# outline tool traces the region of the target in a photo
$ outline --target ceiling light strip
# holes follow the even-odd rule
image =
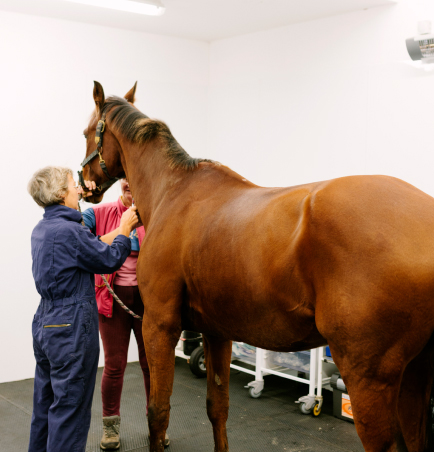
[[[161,15],[165,12],[165,8],[160,1],[150,0],[149,4],[142,0],[138,1],[124,0],[62,0],[65,1],[81,4],[106,8],[116,10],[129,12],[138,14],[151,15],[157,16]]]

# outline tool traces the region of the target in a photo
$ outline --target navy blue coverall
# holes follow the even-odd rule
[[[33,342],[36,366],[29,452],[84,452],[91,418],[91,406],[95,383],[99,353],[98,312],[95,298],[94,273],[112,273],[120,268],[130,253],[132,240],[122,234],[115,238],[111,246],[101,241],[81,224],[81,213],[71,208],[60,205],[53,205],[46,208],[42,219],[33,230],[31,244],[33,264],[32,269],[37,290],[42,297],[32,324]]]

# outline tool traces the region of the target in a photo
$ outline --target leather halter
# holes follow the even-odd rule
[[[98,186],[93,190],[97,195],[114,184],[114,183],[120,179],[116,177],[111,177],[108,172],[107,167],[103,158],[102,157],[102,145],[103,133],[105,129],[105,114],[103,114],[101,120],[99,120],[97,125],[95,137],[95,142],[97,146],[96,150],[86,157],[81,164],[82,168],[83,168],[99,155],[99,163],[102,170],[109,180]],[[83,175],[83,171],[78,171],[79,184],[85,189],[87,190],[87,187],[85,185]]]

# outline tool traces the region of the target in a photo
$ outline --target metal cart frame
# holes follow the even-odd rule
[[[320,413],[323,402],[322,391],[323,386],[330,382],[330,377],[323,377],[323,363],[324,347],[310,350],[310,365],[307,379],[292,374],[294,370],[282,366],[266,367],[265,350],[258,348],[256,350],[256,361],[255,370],[251,370],[235,364],[231,364],[231,368],[250,374],[255,376],[255,380],[248,383],[247,387],[251,397],[256,398],[260,397],[264,388],[264,377],[270,374],[309,385],[309,391],[308,395],[301,397],[296,403],[300,403],[300,411],[305,414],[313,413],[317,417]]]
[[[320,414],[323,402],[322,390],[324,386],[330,383],[330,377],[324,376],[323,369],[323,363],[334,363],[324,355],[324,347],[315,348],[310,350],[309,372],[306,372],[309,378],[303,378],[298,375],[297,370],[282,366],[267,367],[265,355],[273,352],[259,348],[256,348],[255,364],[238,357],[234,357],[232,361],[239,361],[250,366],[254,367],[254,370],[231,362],[230,368],[255,376],[255,380],[249,382],[245,388],[249,389],[249,395],[253,398],[259,398],[262,394],[264,387],[264,376],[272,375],[309,385],[309,391],[307,395],[300,398],[296,403],[300,404],[300,411],[304,414],[312,414],[317,417]],[[191,357],[183,353],[183,341],[181,338],[175,350],[175,356],[180,357],[189,361]]]

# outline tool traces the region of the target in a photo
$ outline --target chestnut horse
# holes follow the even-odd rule
[[[433,379],[434,283],[434,199],[404,181],[384,176],[356,176],[286,188],[264,188],[255,185],[230,169],[213,161],[191,158],[178,143],[164,123],[147,117],[133,105],[136,85],[124,97],[105,97],[102,86],[95,81],[94,91],[95,111],[85,132],[88,156],[93,153],[95,135],[101,135],[101,117],[105,122],[102,156],[108,172],[102,173],[98,157],[84,164],[84,178],[103,185],[109,177],[127,177],[146,232],[137,267],[138,284],[144,305],[143,334],[151,375],[151,391],[149,407],[150,451],[161,452],[168,423],[174,372],[174,350],[183,329],[203,333],[207,371],[207,413],[213,428],[216,452],[229,451],[226,428],[231,351],[231,340],[242,341],[264,349],[285,352],[305,350],[328,344],[351,397],[356,428],[366,451],[385,452],[399,451],[420,452],[429,450],[428,433],[431,429],[430,402]],[[90,202],[100,202],[107,187],[93,193]]]

